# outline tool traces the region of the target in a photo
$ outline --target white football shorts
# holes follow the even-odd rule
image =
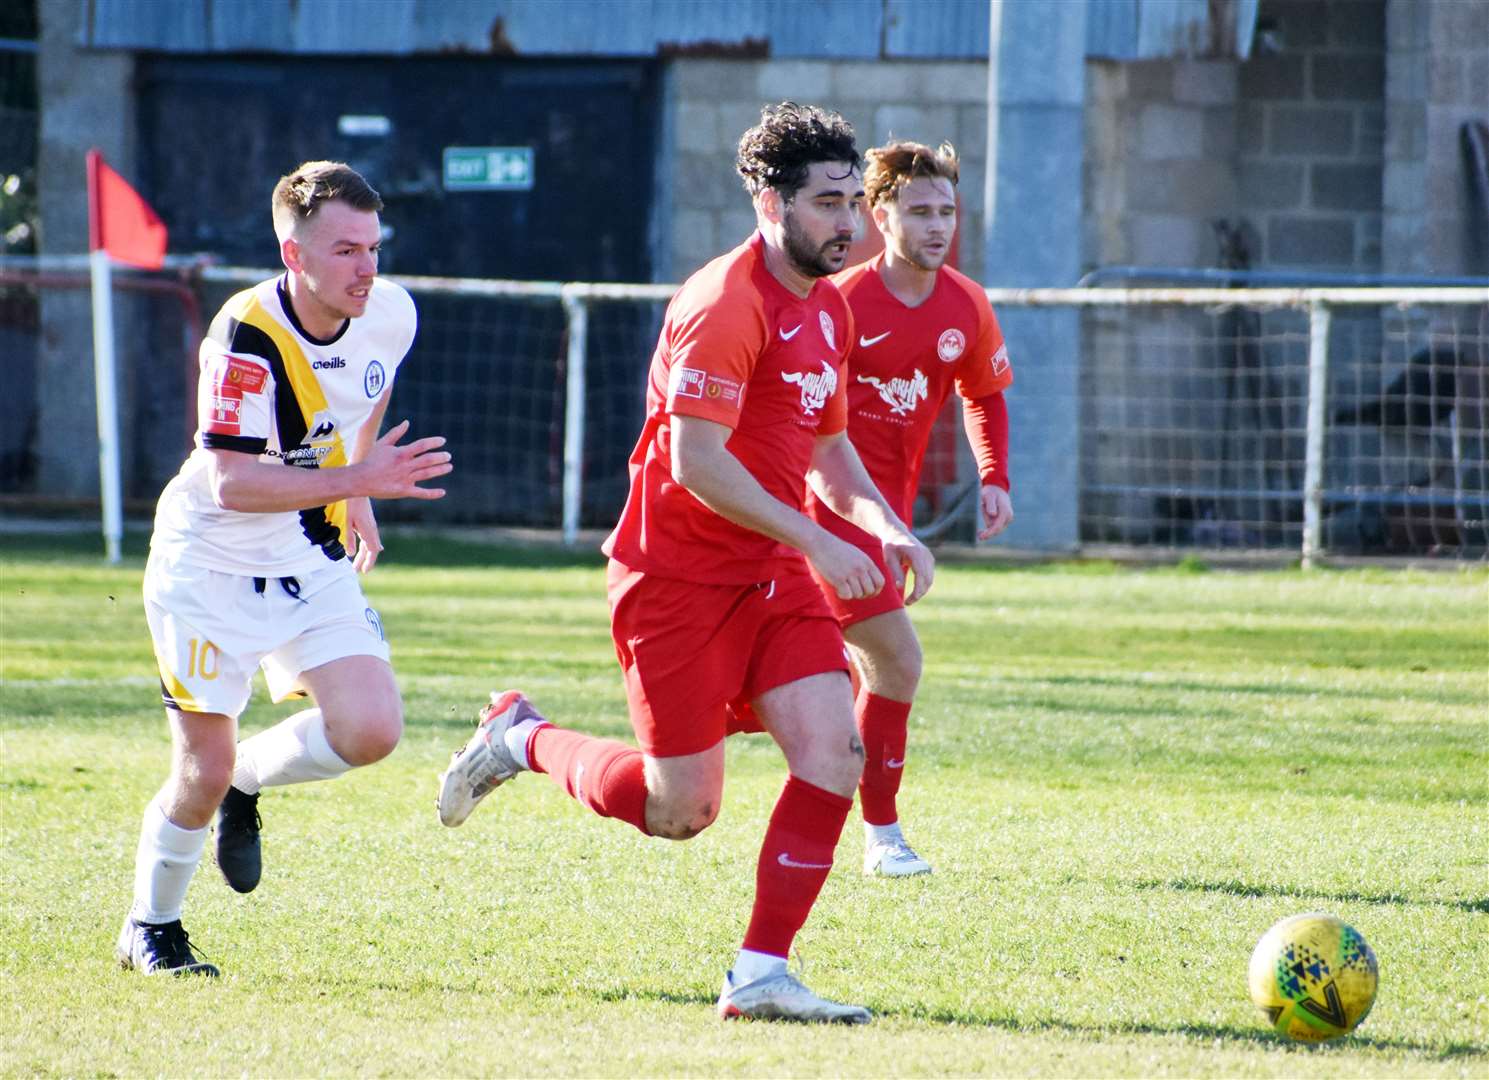
[[[162,682],[165,705],[184,711],[238,716],[250,700],[253,671],[261,666],[273,701],[304,694],[300,673],[345,656],[368,655],[388,660],[389,652],[376,611],[367,604],[349,558],[292,578],[257,578],[217,572],[150,554],[143,586],[146,613]]]

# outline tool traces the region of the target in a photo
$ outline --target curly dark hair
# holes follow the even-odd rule
[[[786,101],[762,108],[760,123],[743,134],[738,145],[736,168],[752,198],[768,187],[775,188],[788,202],[805,182],[810,165],[821,162],[851,162],[856,171],[861,162],[852,127],[839,113],[829,110]]]
[[[866,193],[870,206],[897,198],[900,189],[913,180],[918,178],[947,179],[955,187],[959,179],[959,158],[953,144],[944,141],[936,151],[923,144],[906,141],[896,141],[867,151],[868,164],[864,179]]]

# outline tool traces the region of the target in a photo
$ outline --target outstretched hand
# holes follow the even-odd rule
[[[376,441],[367,456],[355,466],[364,476],[363,493],[371,498],[386,499],[412,498],[437,499],[445,495],[445,489],[420,487],[421,483],[450,473],[453,468],[450,454],[439,449],[447,443],[443,436],[424,437],[402,446],[397,443],[408,431],[409,424],[406,419],[390,429]]]

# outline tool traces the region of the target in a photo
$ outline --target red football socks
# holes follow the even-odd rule
[[[647,791],[645,782],[643,753],[635,748],[614,740],[597,738],[551,725],[536,728],[529,738],[527,747],[528,759],[533,771],[545,773],[571,796],[602,816],[623,820],[649,836],[645,818]]]
[[[775,807],[763,843],[757,868],[756,894],[751,919],[743,941],[743,948],[786,958],[793,939],[803,925],[832,866],[834,851],[853,801],[791,775]]]
[[[860,804],[864,822],[873,825],[890,825],[897,821],[897,794],[902,778],[907,738],[907,727],[911,704],[879,696],[860,688],[855,704],[855,713],[866,755],[864,769],[859,788]]]

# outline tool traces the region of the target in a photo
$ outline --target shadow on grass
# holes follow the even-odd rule
[[[1469,1043],[1453,1043],[1443,1046],[1403,1039],[1383,1039],[1357,1034],[1328,1043],[1294,1043],[1262,1027],[1239,1027],[1198,1023],[1165,1025],[1135,1022],[1081,1024],[1055,1019],[1021,1019],[988,1016],[960,1010],[912,1008],[899,1009],[874,1009],[875,1017],[962,1027],[989,1027],[1020,1034],[1063,1033],[1080,1036],[1116,1036],[1129,1035],[1189,1038],[1243,1044],[1294,1048],[1301,1053],[1342,1053],[1365,1049],[1407,1052],[1439,1059],[1480,1056],[1489,1053],[1489,1049]],[[588,995],[601,1002],[641,1001],[668,1005],[713,1007],[716,1000],[713,995],[691,992],[644,989],[603,988],[590,991]]]
[[[1137,1022],[1125,1022],[1080,1024],[1056,1019],[1022,1019],[982,1016],[957,1010],[927,1010],[912,1008],[900,1010],[890,1009],[876,1011],[876,1016],[960,1026],[992,1027],[1016,1033],[1063,1033],[1091,1036],[1146,1035],[1190,1038],[1262,1046],[1287,1047],[1310,1053],[1350,1052],[1362,1049],[1402,1051],[1443,1059],[1489,1054],[1489,1048],[1467,1043],[1452,1043],[1442,1046],[1405,1039],[1386,1039],[1357,1034],[1327,1043],[1293,1042],[1259,1025],[1254,1028],[1195,1023],[1166,1025]]]
[[[607,1002],[641,1001],[669,1005],[696,1006],[700,1005],[712,1007],[716,1004],[716,996],[695,992],[654,990],[650,989],[632,989],[612,987],[594,990],[589,993],[597,1000]]]
[[[1451,900],[1419,899],[1396,893],[1371,894],[1354,891],[1329,892],[1267,885],[1257,885],[1234,880],[1220,881],[1206,881],[1187,878],[1169,880],[1140,880],[1128,883],[1135,888],[1144,890],[1165,889],[1219,893],[1232,896],[1251,897],[1288,897],[1307,900],[1318,900],[1379,905],[1402,905],[1453,908],[1477,914],[1489,913],[1489,898]]]
[[[1354,700],[1378,697],[1378,693],[1369,690],[1331,688],[1309,683],[1296,686],[1287,686],[1274,683],[1252,684],[1237,684],[1170,679],[1156,680],[1148,678],[1109,676],[1054,676],[1040,679],[1034,678],[1024,680],[1026,685],[1070,686],[1222,694],[1254,695],[1264,697],[1333,698]],[[1479,699],[1471,695],[1455,695],[1436,688],[1426,688],[1418,695],[1392,688],[1392,695],[1407,701],[1469,705],[1479,704]]]

